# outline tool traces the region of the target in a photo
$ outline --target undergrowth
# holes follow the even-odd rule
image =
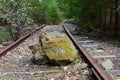
[[[8,32],[4,27],[0,26],[0,43],[5,42],[10,40],[10,37]]]

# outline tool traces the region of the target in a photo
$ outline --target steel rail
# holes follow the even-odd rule
[[[25,35],[20,38],[16,41],[5,48],[6,49],[0,50],[0,57],[4,56],[4,55],[8,53],[6,52],[8,52],[16,47],[24,41],[34,33],[35,33],[46,26],[47,25],[42,25],[41,27],[33,31],[32,32]]]
[[[94,68],[90,68],[90,69],[94,75],[98,80],[103,80],[99,75]]]
[[[78,43],[69,31],[65,26],[64,24],[63,27],[69,37],[77,48],[80,52],[79,56],[80,55],[84,55],[82,56],[86,58],[84,59],[87,60],[88,64],[97,72],[101,79],[102,80],[113,80],[111,76],[106,72],[105,71],[97,62],[87,51],[83,48],[81,44]],[[99,79],[98,78],[98,80],[99,80]]]

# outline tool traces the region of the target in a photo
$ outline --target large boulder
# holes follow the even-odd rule
[[[48,58],[51,62],[51,64],[56,64],[65,65],[73,61],[78,58],[77,50],[76,49],[71,41],[67,36],[66,34],[62,34],[57,31],[53,31],[55,32],[47,32],[42,34],[41,37],[42,46],[43,50]]]

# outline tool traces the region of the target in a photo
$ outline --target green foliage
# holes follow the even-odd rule
[[[45,18],[48,23],[56,23],[60,21],[61,19],[61,13],[59,7],[58,9],[58,5],[56,1],[57,0],[46,0],[45,4],[46,3],[47,3],[46,6],[47,4],[45,14]]]
[[[31,7],[31,9],[29,13],[31,18],[33,18],[36,23],[56,23],[60,21],[62,17],[61,18],[61,13],[58,7],[56,0],[34,0],[36,1],[31,0],[27,0],[28,4],[29,3]]]
[[[6,41],[10,40],[10,37],[8,31],[7,32],[6,28],[0,26],[0,43]]]
[[[68,3],[67,4],[66,0],[57,0],[58,5],[63,18],[63,19],[68,18],[69,18],[68,14],[69,16],[69,12],[70,8],[69,10],[70,7]]]
[[[120,4],[116,10],[120,12]]]
[[[84,22],[86,23],[83,22],[80,22],[79,25],[80,25],[80,29],[78,29],[84,32],[91,32],[95,29],[93,24],[88,23]]]
[[[111,16],[110,11],[110,9],[113,15],[115,12],[116,11],[120,11],[120,5],[116,10],[115,7],[115,1],[117,0],[104,0],[100,1],[92,0],[56,0],[0,0],[0,17],[1,17],[7,20],[8,24],[9,22],[10,24],[6,26],[7,29],[14,39],[16,33],[19,34],[21,33],[23,27],[27,26],[28,25],[27,20],[28,18],[33,19],[35,23],[40,24],[46,23],[49,24],[54,24],[59,23],[62,19],[67,18],[67,19],[74,18],[80,26],[80,29],[84,31],[90,32],[90,31],[94,30],[94,26],[95,28],[98,24],[102,24],[103,22],[103,25],[107,23],[106,22],[107,20],[110,24],[110,19],[109,22],[106,18],[106,21],[104,20],[106,12],[107,14],[107,18],[110,17]],[[101,16],[102,20],[100,22],[100,18]],[[112,20],[111,20],[111,21],[115,22]],[[109,10],[108,12],[106,11]],[[109,16],[108,15],[109,13]]]
[[[112,3],[113,5],[113,0],[104,0],[100,1],[100,0],[99,1],[93,0],[73,0],[71,1],[67,0],[63,0],[66,5],[69,5],[67,9],[69,9],[64,13],[67,13],[67,17],[69,18],[73,18],[77,21],[80,26],[80,28],[85,30],[89,32],[90,31],[92,31],[97,24],[100,23],[97,17],[97,20],[96,17],[97,14],[98,16],[99,12],[104,12],[106,9],[107,8],[111,7]]]
[[[18,39],[22,30],[22,28],[26,26],[27,11],[29,8],[27,6],[26,0],[0,0],[0,17],[1,17],[6,20],[7,20],[7,23],[5,27],[6,28],[13,39],[16,40]]]
[[[0,6],[1,4],[0,8],[1,12],[0,16],[3,18],[7,19],[8,22],[13,23],[13,24],[10,25],[15,26],[17,27],[21,22],[21,21],[25,21],[24,20],[27,15],[26,13],[27,9],[25,0],[23,1],[18,1],[20,2],[13,0],[0,0]]]
[[[15,78],[14,78],[10,75],[4,75],[6,76],[2,76],[1,75],[0,80],[15,80]]]

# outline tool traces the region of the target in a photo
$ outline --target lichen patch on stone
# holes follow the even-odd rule
[[[66,34],[63,34],[57,31],[52,31],[54,32],[47,32],[40,34],[40,39],[41,49],[43,53],[44,51],[44,55],[48,58],[50,63],[54,62],[55,64],[64,65],[70,62],[72,62],[78,58],[78,54],[77,54],[78,52],[76,48],[75,48],[73,43],[72,42],[68,37]],[[40,50],[39,52],[36,52],[35,55],[39,54],[39,55],[41,54]],[[39,57],[39,56],[34,56],[36,60],[37,59],[38,61]]]

